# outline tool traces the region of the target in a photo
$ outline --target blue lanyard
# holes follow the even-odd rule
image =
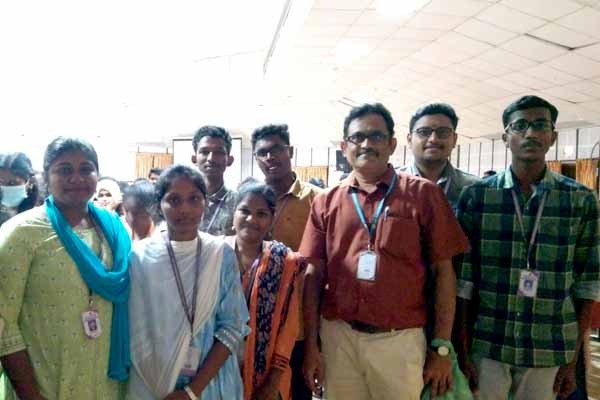
[[[384,205],[387,198],[394,189],[396,185],[397,179],[397,175],[398,174],[394,173],[391,184],[389,185],[388,189],[383,198],[379,203],[377,207],[374,215],[370,225],[367,221],[364,213],[360,205],[356,191],[356,189],[353,189],[351,194],[354,205],[357,213],[362,224],[368,232],[369,238],[369,250],[371,250],[371,247],[374,242],[375,233],[377,225],[378,220],[384,208]]]

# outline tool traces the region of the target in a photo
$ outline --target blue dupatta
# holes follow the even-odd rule
[[[51,224],[69,255],[77,266],[82,278],[91,290],[107,300],[113,302],[113,306],[108,373],[109,378],[121,381],[127,380],[130,362],[129,318],[128,309],[128,301],[130,289],[130,280],[128,268],[128,260],[131,247],[131,241],[119,218],[108,211],[94,206],[92,202],[88,202],[88,211],[94,220],[99,226],[111,249],[113,257],[113,268],[108,272],[102,262],[87,244],[78,237],[55,204],[53,196],[49,196],[45,202],[46,212]]]

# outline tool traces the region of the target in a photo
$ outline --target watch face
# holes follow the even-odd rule
[[[438,355],[443,356],[447,356],[449,353],[449,348],[445,346],[439,346],[437,349],[437,351]]]

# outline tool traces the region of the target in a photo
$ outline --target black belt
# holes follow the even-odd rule
[[[398,329],[392,328],[382,328],[359,321],[354,320],[348,322],[351,328],[359,332],[371,334],[393,332]]]

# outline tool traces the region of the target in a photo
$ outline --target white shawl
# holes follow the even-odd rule
[[[147,398],[141,394],[151,392],[155,398],[162,399],[173,390],[191,340],[190,329],[178,292],[165,243],[161,233],[157,231],[153,236],[136,244],[131,254],[131,293],[129,302],[132,366],[136,377],[130,381],[128,395],[130,399]],[[220,274],[222,262],[224,242],[210,235],[199,232],[201,243],[201,254],[197,306],[194,320],[193,335],[196,336],[212,313],[219,296]],[[186,242],[172,242],[189,305],[192,297],[197,240]]]

